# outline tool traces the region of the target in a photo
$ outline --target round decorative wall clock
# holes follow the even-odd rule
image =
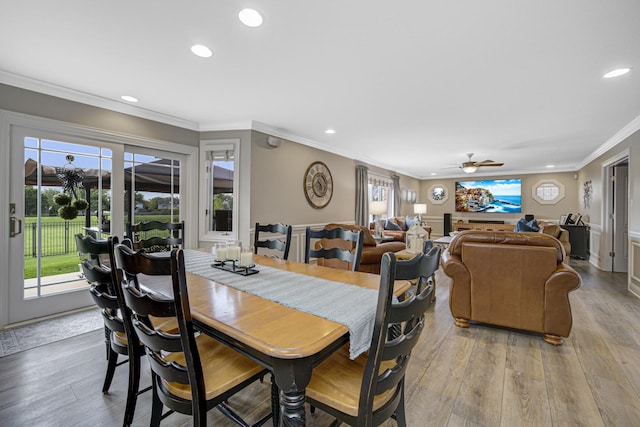
[[[324,208],[331,201],[333,190],[333,181],[331,173],[328,167],[322,162],[317,161],[313,163],[308,167],[304,177],[304,191],[307,201],[312,207],[317,209]]]

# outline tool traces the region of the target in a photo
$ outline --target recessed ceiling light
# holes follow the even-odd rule
[[[337,132],[333,129],[328,129],[324,131],[326,132],[324,133],[329,134],[334,134]]]
[[[434,172],[431,172],[430,174],[431,176],[435,176],[438,174]]]
[[[628,73],[630,70],[630,68],[621,68],[610,71],[602,76],[605,78],[612,78],[621,76]]]
[[[263,24],[263,19],[259,12],[255,11],[257,10],[247,8],[242,10],[238,13],[238,17],[243,24],[250,27],[258,27]]]
[[[554,168],[554,165],[550,164],[545,166],[547,168]]]
[[[198,44],[191,46],[191,52],[200,57],[207,58],[212,56],[213,52],[207,47],[203,45]]]
[[[138,99],[132,96],[126,95],[121,96],[121,98],[125,101],[134,103],[138,102]]]

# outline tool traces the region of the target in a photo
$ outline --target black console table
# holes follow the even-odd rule
[[[589,227],[585,225],[562,225],[561,227],[567,230],[568,229],[571,247],[571,257],[583,259],[588,259],[590,250],[589,239]]]

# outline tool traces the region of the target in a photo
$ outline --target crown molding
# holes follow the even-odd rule
[[[581,169],[611,149],[625,140],[640,129],[640,115],[639,115],[629,123],[617,132],[602,145],[579,163],[577,166],[577,170]]]
[[[137,117],[171,125],[195,131],[199,130],[198,123],[134,106],[130,104],[109,99],[49,83],[0,70],[0,83],[40,93],[113,111]]]
[[[101,108],[199,132],[214,131],[254,130],[348,158],[410,177],[419,180],[430,180],[468,176],[455,174],[419,176],[351,151],[327,146],[318,142],[254,120],[222,124],[218,123],[199,124],[195,122],[137,107],[130,104],[105,98],[11,73],[0,69],[0,83]],[[572,168],[568,168],[549,170],[515,171],[500,173],[474,173],[473,176],[499,176],[503,175],[571,172],[578,171],[620,143],[640,129],[640,116],[638,116],[610,138],[601,146]]]

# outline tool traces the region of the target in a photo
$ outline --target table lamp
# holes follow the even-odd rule
[[[370,201],[369,206],[369,212],[373,215],[373,219],[375,224],[375,235],[380,237],[383,233],[382,216],[387,213],[387,200],[382,200],[380,201]]]
[[[419,216],[420,223],[421,225],[425,225],[422,220],[421,215],[426,213],[427,211],[427,204],[414,204],[414,214],[418,214]]]

